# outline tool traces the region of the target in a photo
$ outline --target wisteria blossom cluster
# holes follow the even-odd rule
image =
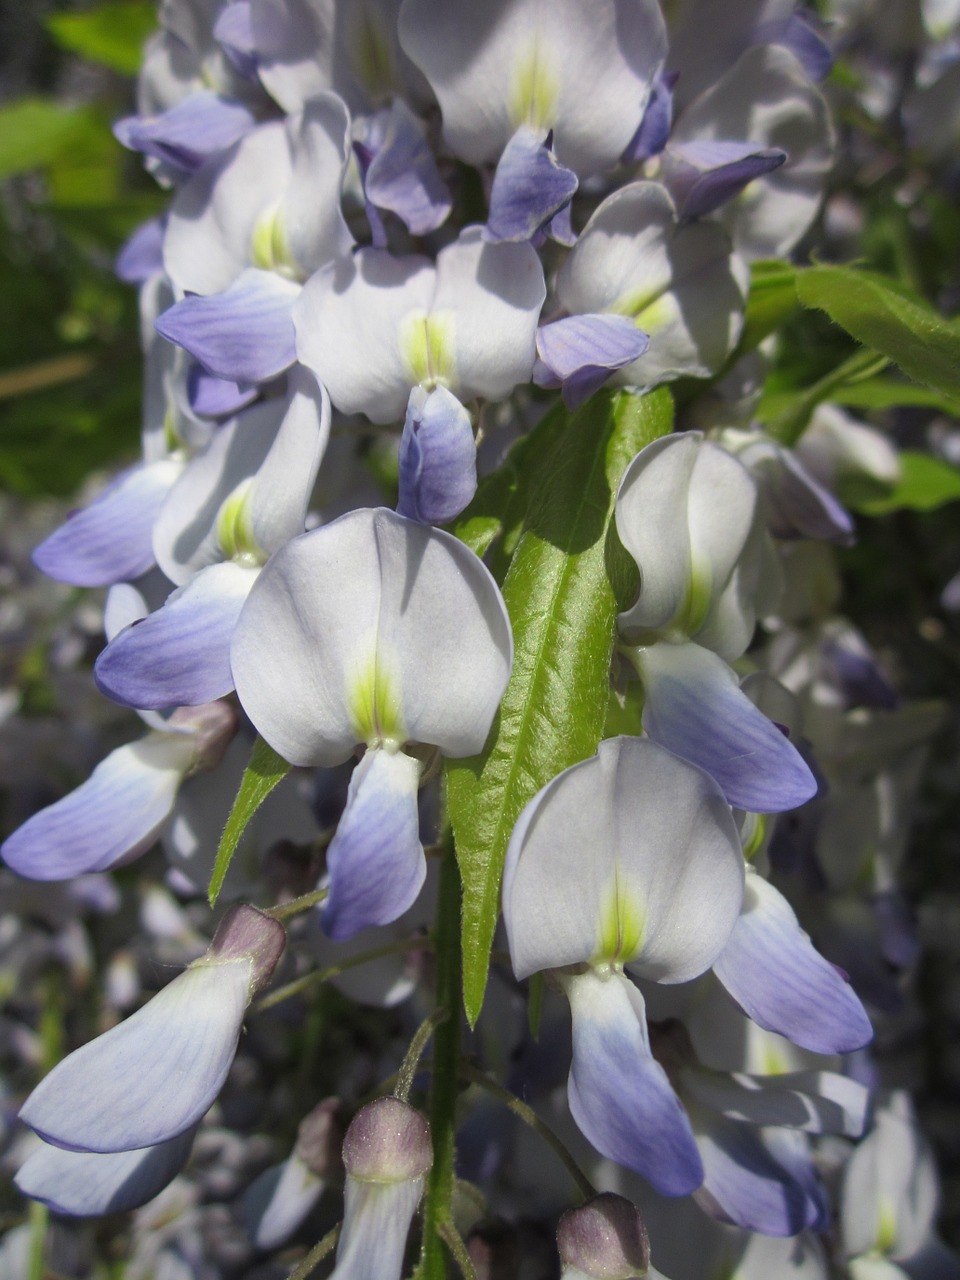
[[[168,909],[195,909],[178,971],[131,1014],[60,1060],[25,1100],[18,1188],[62,1216],[92,1217],[145,1206],[178,1178],[212,1127],[245,1033],[333,981],[349,1001],[404,1009],[405,1039],[362,1067],[344,1062],[334,1096],[300,1075],[288,1087],[300,1129],[284,1160],[235,1191],[252,1276],[307,1276],[335,1251],[336,1280],[526,1276],[524,1250],[561,1277],[882,1279],[960,1275],[934,1230],[937,1178],[905,1093],[883,1089],[870,1055],[874,1021],[896,1009],[917,944],[898,880],[923,759],[943,708],[902,702],[860,633],[840,616],[832,548],[851,545],[855,523],[838,495],[851,477],[881,488],[897,483],[899,457],[882,434],[823,402],[790,442],[754,419],[769,343],[747,307],[770,259],[787,262],[817,217],[836,144],[820,82],[831,68],[830,32],[791,3],[660,6],[649,0],[164,0],[140,75],[138,109],[115,132],[170,192],[169,209],[126,243],[117,271],[139,289],[146,368],[141,458],[37,547],[35,564],[59,582],[108,589],[95,681],[103,695],[140,714],[144,735],[107,755],[84,784],[27,820],[1,847],[5,864],[25,880],[97,885],[160,842],[168,861]],[[173,1235],[142,1274],[196,1279],[227,1275]],[[520,1229],[530,1219],[557,1227],[546,1258]]]

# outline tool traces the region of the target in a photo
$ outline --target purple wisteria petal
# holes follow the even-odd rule
[[[785,47],[797,58],[812,81],[822,81],[832,69],[834,60],[832,51],[812,22],[817,20],[800,10],[786,18],[763,23],[753,32],[753,44],[773,43]]]
[[[653,86],[641,124],[622,155],[623,163],[640,162],[660,153],[666,145],[672,125],[673,109],[673,90],[678,78],[677,72],[662,72]]]
[[[428,393],[423,387],[415,387],[411,392],[399,450],[399,497],[396,509],[400,515],[427,524],[445,524],[456,516],[468,505],[477,488],[476,449],[470,416],[456,397],[441,386]]]
[[[185,349],[211,373],[219,377],[242,383],[261,383],[276,376],[296,361],[296,342],[293,321],[293,305],[300,293],[299,286],[273,272],[247,268],[222,294],[188,296],[157,318],[156,329],[162,336]]]
[[[78,1217],[94,1216],[131,1210],[144,1204],[156,1195],[180,1172],[189,1157],[197,1127],[192,1127],[169,1141],[145,1148],[113,1153],[96,1153],[73,1151],[45,1144],[33,1151],[13,1179],[22,1193],[47,1205],[57,1213]]]
[[[372,146],[372,138],[366,142],[373,154],[364,177],[364,189],[367,200],[378,208],[392,212],[401,219],[413,235],[424,235],[440,226],[446,220],[452,206],[450,193],[438,170],[422,123],[398,97],[385,113],[381,137]]]
[[[127,117],[115,123],[114,134],[123,146],[155,158],[187,174],[191,174],[207,160],[223,152],[252,128],[256,122],[249,107],[240,102],[224,98],[210,89],[190,95],[160,115]]]
[[[201,417],[230,417],[254,401],[260,392],[260,388],[255,385],[242,385],[232,380],[218,377],[208,372],[200,364],[193,364],[187,376],[187,392],[191,410]]]
[[[364,928],[391,923],[414,903],[426,876],[426,862],[419,836],[417,794],[421,769],[420,762],[402,752],[373,749],[368,751],[351,776],[346,807],[326,856],[330,891],[321,909],[321,923],[327,935],[336,940],[348,939]]]
[[[171,813],[182,778],[192,764],[194,749],[191,735],[151,734],[138,742],[119,747],[105,758],[79,788],[33,816],[4,841],[0,853],[7,865],[24,877],[37,880],[62,880],[88,872],[105,870],[147,851]]]
[[[152,540],[153,524],[163,502],[182,469],[182,463],[172,458],[153,463],[137,465],[124,472],[89,506],[75,513],[36,548],[33,554],[34,563],[51,578],[77,586],[106,586],[141,576],[155,564]]]
[[[221,9],[213,26],[213,35],[236,69],[244,78],[253,79],[257,70],[257,50],[253,27],[251,0],[232,0]]]
[[[140,284],[163,271],[163,261],[162,254],[166,217],[160,216],[149,220],[132,233],[121,248],[115,261],[115,272],[120,279],[130,284]]]
[[[579,186],[576,174],[560,164],[544,136],[525,125],[521,125],[508,142],[498,162],[492,184],[486,234],[493,241],[529,241],[563,207],[571,201]]]
[[[775,1158],[759,1131],[712,1114],[705,1129],[698,1131],[697,1143],[703,1161],[704,1185],[694,1194],[697,1201],[715,1218],[770,1236],[793,1236],[806,1228],[821,1229],[827,1218],[826,1198],[808,1157],[805,1162],[790,1151],[792,1159],[784,1161]],[[787,1139],[798,1135],[780,1134]]]
[[[573,1058],[568,1083],[568,1097],[571,1113],[579,1128],[601,1154],[643,1175],[660,1193],[671,1197],[690,1194],[701,1184],[704,1168],[686,1115],[659,1063],[651,1056],[642,995],[623,975],[609,975],[605,980],[591,971],[562,980],[572,1011]]]
[[[816,951],[789,904],[773,886],[754,873],[748,876],[741,916],[714,968],[715,975],[752,1020],[765,1029],[782,1035],[802,1047],[823,1054],[847,1053],[865,1046],[874,1037],[870,1021],[857,995],[833,965]]]
[[[169,597],[164,607],[123,631],[102,651],[94,667],[95,680],[102,692],[123,706],[152,709],[200,704],[213,701],[232,691],[234,684],[230,666],[230,644],[240,611],[260,570],[228,562],[209,566]]]
[[[613,371],[623,367],[639,357],[647,348],[650,339],[628,317],[609,314],[587,314],[571,316],[540,327],[537,332],[538,362],[534,369],[534,382],[543,387],[562,386],[564,403],[571,409],[575,408],[601,387]]]
[[[773,148],[757,148],[754,144],[722,140],[695,140],[667,147],[664,159],[664,181],[676,204],[679,218],[688,221],[705,216],[735,197],[753,180],[781,166],[788,159],[785,151]]]
[[[226,962],[198,962],[177,977],[131,1017],[63,1059],[32,1092],[19,1116],[48,1142],[74,1151],[123,1152],[167,1142],[193,1127],[213,1103],[222,1086],[232,1062],[250,992],[253,964],[249,959]]]
[[[798,751],[778,727],[758,710],[740,688],[735,673],[720,657],[699,645],[660,643],[635,651],[644,686],[643,727],[649,736],[672,752],[700,766],[717,781],[731,805],[760,813],[775,813],[792,809],[810,799],[817,791],[817,781]]]

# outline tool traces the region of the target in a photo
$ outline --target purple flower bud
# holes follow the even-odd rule
[[[567,1211],[561,1218],[557,1230],[558,1249],[563,1267],[562,1277],[568,1277],[572,1272],[602,1280],[629,1280],[646,1275],[649,1266],[650,1256],[648,1235],[639,1211],[630,1201],[612,1193],[602,1193],[583,1205]]]
[[[422,1178],[431,1168],[433,1157],[429,1126],[420,1113],[394,1097],[388,1096],[377,1100],[362,1109],[350,1124],[343,1145],[343,1160],[348,1177],[361,1182],[389,1183]]]
[[[283,926],[274,918],[247,904],[235,904],[228,909],[218,927],[206,957],[198,963],[205,964],[234,961],[247,958],[251,961],[250,998],[268,984],[284,948],[286,936]]]

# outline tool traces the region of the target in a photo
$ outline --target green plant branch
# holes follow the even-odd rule
[[[391,954],[400,954],[407,951],[431,949],[431,942],[427,937],[416,936],[390,942],[346,958],[337,964],[305,975],[269,993],[253,1004],[250,1011],[253,1016],[329,980],[350,969]]]

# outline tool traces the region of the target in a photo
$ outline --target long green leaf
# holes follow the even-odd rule
[[[61,47],[119,72],[131,75],[136,74],[142,60],[144,43],[157,25],[156,5],[150,0],[110,0],[86,12],[52,14],[46,21],[47,29]]]
[[[922,301],[901,291],[893,282],[867,272],[844,267],[819,265],[797,273],[796,284],[798,297],[805,307],[823,310],[839,325],[861,343],[885,355],[897,364],[906,375],[949,396],[960,396],[960,326],[942,317]]]
[[[215,905],[236,849],[251,818],[270,793],[289,771],[291,766],[259,736],[255,742],[235,800],[221,838],[208,891],[208,898],[211,906]]]
[[[521,810],[543,785],[565,768],[594,754],[601,738],[609,699],[609,673],[617,615],[636,589],[636,568],[617,540],[612,516],[616,492],[625,466],[644,445],[669,431],[673,422],[670,392],[660,389],[648,395],[600,393],[563,423],[563,431],[546,436],[544,453],[524,459],[529,467],[538,464],[523,528],[502,588],[514,634],[515,654],[511,678],[484,753],[472,759],[447,763],[448,801],[464,888],[463,916],[464,996],[468,1018],[474,1024],[482,1006],[493,936],[499,912],[499,890],[507,842]]]

